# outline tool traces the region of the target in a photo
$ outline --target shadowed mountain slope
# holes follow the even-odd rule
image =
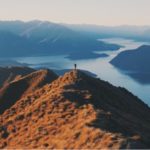
[[[51,71],[49,70],[38,70],[40,71],[36,71],[17,80],[15,80],[6,85],[3,86],[0,91],[0,113],[1,113],[5,110],[11,106],[19,99],[27,94],[31,93],[37,89],[40,88],[46,84],[50,83],[51,82],[57,78],[57,75]]]
[[[0,117],[0,148],[70,148],[78,148],[76,149],[87,148],[91,149],[98,148],[108,149],[131,148],[150,148],[150,108],[140,100],[125,89],[115,87],[104,81],[91,77],[80,71],[71,71],[60,77],[51,83],[25,96],[19,100],[9,109],[4,112]]]
[[[0,67],[0,88],[5,84],[7,84],[12,81],[16,79],[18,79],[25,75],[26,75],[35,71],[36,70],[26,67]]]

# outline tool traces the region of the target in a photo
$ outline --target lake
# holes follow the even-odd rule
[[[108,57],[107,57],[95,59],[77,60],[73,61],[66,58],[64,57],[67,57],[63,55],[59,56],[52,56],[32,57],[25,57],[15,58],[18,62],[31,64],[31,67],[45,67],[53,69],[71,69],[75,63],[77,64],[79,69],[82,69],[87,70],[94,73],[100,78],[111,83],[116,86],[119,86],[124,87],[130,91],[135,95],[137,96],[150,106],[150,84],[148,85],[142,84],[136,81],[132,78],[122,72],[110,64],[109,61],[112,59],[122,51],[135,49],[144,44],[148,44],[150,43],[142,42],[138,42],[131,40],[115,38],[111,38],[113,39],[103,39],[103,41],[110,43],[118,44],[124,46],[117,51],[108,51],[98,52],[98,51],[95,53],[106,53],[110,56]]]

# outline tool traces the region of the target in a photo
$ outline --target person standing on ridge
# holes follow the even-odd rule
[[[74,64],[74,67],[76,71],[77,69],[77,64]]]
[[[76,81],[78,79],[78,75],[77,68],[77,64],[74,64],[74,74],[76,78]]]

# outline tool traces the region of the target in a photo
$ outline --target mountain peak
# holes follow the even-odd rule
[[[69,84],[75,84],[80,81],[84,79],[87,75],[81,71],[79,70],[70,70],[72,71],[65,73],[61,78],[60,76],[60,80],[62,84],[62,85]]]
[[[80,87],[86,85],[84,84],[89,84],[87,83],[92,81],[93,82],[95,81],[96,83],[97,79],[98,78],[94,78],[86,73],[82,71],[77,69],[74,69],[66,73],[62,76],[60,76],[58,80],[55,82],[59,82],[61,86],[62,85],[63,86],[71,84],[69,85],[76,85],[74,86],[78,87],[76,86],[80,84]]]

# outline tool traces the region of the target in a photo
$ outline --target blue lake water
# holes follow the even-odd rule
[[[82,69],[87,70],[96,74],[100,78],[111,83],[116,86],[119,86],[124,87],[140,98],[146,103],[150,106],[150,83],[149,85],[145,85],[138,82],[133,79],[127,75],[120,71],[109,63],[109,61],[115,57],[116,55],[122,51],[135,49],[144,44],[148,44],[150,43],[141,42],[137,42],[132,40],[122,39],[112,38],[114,39],[103,39],[103,41],[111,43],[119,44],[123,46],[125,46],[124,47],[117,51],[97,52],[98,53],[105,53],[109,54],[109,57],[94,59],[82,60],[74,61],[67,59],[64,55],[58,56],[52,56],[32,57],[27,57],[15,58],[18,62],[32,64],[31,67],[45,67],[53,69],[69,69],[73,68],[73,63],[77,63],[79,69]]]

